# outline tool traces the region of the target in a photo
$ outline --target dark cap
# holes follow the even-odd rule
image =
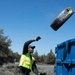
[[[34,49],[36,47],[34,46],[29,45],[28,48],[30,48]]]

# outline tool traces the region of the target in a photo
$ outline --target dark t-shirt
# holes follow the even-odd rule
[[[26,41],[24,44],[23,49],[23,53],[21,54],[25,54],[28,53],[28,48],[29,44],[33,42],[32,40],[28,40],[30,41]]]

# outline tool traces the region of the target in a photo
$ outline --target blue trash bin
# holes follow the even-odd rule
[[[56,64],[54,68],[54,71],[56,75],[75,75],[75,39],[71,39],[69,40],[68,40],[62,43],[57,45],[56,49],[55,47],[56,59]]]

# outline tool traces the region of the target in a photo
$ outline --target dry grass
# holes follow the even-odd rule
[[[17,65],[19,64],[13,64],[9,63],[9,64],[6,65],[6,64],[1,67],[0,68],[0,75],[16,75],[17,69]],[[39,72],[46,72],[46,75],[54,75],[54,69],[53,71],[54,67],[53,65],[47,65],[41,64],[37,64],[37,65]],[[32,71],[30,75],[35,75]]]

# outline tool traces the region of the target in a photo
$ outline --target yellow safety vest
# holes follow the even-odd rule
[[[34,60],[35,60],[33,56],[31,60],[30,55],[29,53],[26,54],[22,54],[21,57],[19,65],[20,66],[24,67],[28,69],[32,70],[32,65]]]

